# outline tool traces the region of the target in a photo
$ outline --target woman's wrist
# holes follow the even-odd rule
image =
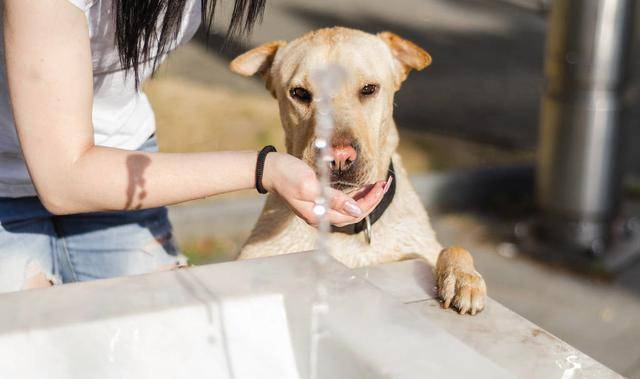
[[[264,167],[262,177],[262,186],[269,192],[275,192],[274,183],[273,177],[277,170],[277,163],[280,153],[276,152],[271,152],[266,155],[264,162]]]
[[[257,156],[255,171],[255,187],[257,191],[261,194],[266,194],[270,191],[263,185],[263,179],[265,168],[266,159],[270,153],[277,152],[276,148],[272,145],[268,145],[260,150]]]

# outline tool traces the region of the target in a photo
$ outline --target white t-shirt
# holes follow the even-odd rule
[[[135,78],[131,71],[127,76],[121,66],[115,42],[112,0],[67,0],[84,12],[88,20],[93,69],[94,94],[92,115],[94,132],[94,140],[96,145],[134,150],[141,146],[155,131],[155,120],[153,111],[144,92],[135,89]],[[36,193],[28,173],[17,137],[11,109],[4,64],[4,47],[2,31],[2,20],[0,19],[0,190],[0,197],[15,197],[34,196]],[[192,38],[200,24],[201,17],[200,0],[188,0],[185,7],[184,16],[178,37],[171,47],[174,48]],[[140,71],[141,82],[152,74],[151,64],[145,64]]]

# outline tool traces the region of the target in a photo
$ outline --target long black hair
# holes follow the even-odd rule
[[[133,70],[136,80],[136,88],[139,84],[139,65],[144,62],[152,61],[154,72],[161,58],[171,47],[180,30],[186,2],[191,0],[113,0],[115,23],[115,42],[123,68]],[[254,24],[262,18],[267,0],[235,0],[234,6],[229,26],[227,30],[227,38],[234,37],[251,31]],[[202,10],[202,26],[208,33],[211,29],[218,0],[200,0]]]

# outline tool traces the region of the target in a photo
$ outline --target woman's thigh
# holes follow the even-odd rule
[[[0,292],[11,292],[23,289],[60,283],[59,267],[56,257],[56,250],[55,231],[48,213],[36,198],[22,198],[16,199],[0,198]]]
[[[58,234],[61,253],[70,263],[72,280],[77,281],[133,275],[165,270],[186,264],[186,259],[178,251],[174,243],[171,225],[168,219],[166,208],[156,208],[147,210],[114,212],[105,212],[55,217],[55,223]]]

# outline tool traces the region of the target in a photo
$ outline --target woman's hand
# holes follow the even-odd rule
[[[293,212],[310,225],[317,225],[317,217],[313,211],[314,203],[319,193],[319,182],[314,171],[304,162],[288,154],[280,153],[269,153],[266,159],[263,180],[263,186],[268,190],[278,193],[289,205]],[[329,209],[327,216],[330,223],[336,226],[344,226],[359,222],[375,209],[383,197],[386,182],[381,181],[374,184],[366,191],[358,191],[357,200],[340,191],[331,188],[329,192]]]

